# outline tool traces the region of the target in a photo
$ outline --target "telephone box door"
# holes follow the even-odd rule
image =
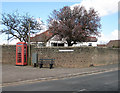
[[[27,65],[27,44],[23,42],[18,42],[16,45],[16,65]]]

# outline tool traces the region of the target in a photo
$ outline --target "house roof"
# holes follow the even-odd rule
[[[51,34],[49,30],[46,31],[41,33],[33,37],[30,37],[30,41],[33,42],[43,42],[47,40],[53,36],[52,32]]]
[[[43,42],[50,39],[50,38],[52,38],[52,40],[54,40],[54,41],[61,41],[61,38],[59,37],[59,35],[55,35],[54,37],[52,32],[52,33],[48,30],[33,37],[30,37],[30,40],[31,42]],[[96,37],[88,37],[88,38],[86,42],[97,42],[97,38]],[[52,37],[53,37],[53,38]],[[65,39],[64,40],[65,40]]]
[[[97,38],[95,37],[88,37],[87,43],[88,42],[97,42]]]
[[[114,47],[112,46],[116,47],[120,47],[120,40],[111,40],[107,43],[107,47]]]

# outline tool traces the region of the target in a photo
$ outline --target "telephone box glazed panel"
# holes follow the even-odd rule
[[[24,42],[18,42],[16,45],[16,65],[27,65],[27,44]]]

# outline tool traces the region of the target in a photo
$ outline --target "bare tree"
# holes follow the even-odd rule
[[[8,39],[8,40],[19,39],[22,43],[22,41],[27,42],[28,42],[28,37],[29,25],[30,23],[30,33],[33,33],[31,34],[39,32],[41,29],[41,23],[37,22],[37,20],[35,19],[27,13],[24,15],[20,15],[17,11],[15,12],[10,14],[4,13],[2,15],[2,25],[6,26],[4,27],[5,28],[0,31],[1,32],[7,34],[11,35],[10,36]]]
[[[100,22],[100,17],[98,15],[97,11],[96,11],[92,8],[91,7],[88,11],[82,6],[77,6],[72,9],[68,6],[66,6],[59,10],[60,11],[54,10],[51,15],[52,16],[49,16],[48,22],[49,26],[49,30],[54,34],[58,34],[61,38],[65,38],[68,44],[68,46],[71,46],[77,42],[82,42],[87,41],[88,37],[92,35],[99,36],[100,32],[101,25]]]

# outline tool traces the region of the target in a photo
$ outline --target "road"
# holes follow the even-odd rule
[[[88,75],[78,76],[70,78],[63,78],[58,80],[46,81],[34,83],[26,84],[19,85],[15,86],[11,86],[3,87],[2,91],[74,91],[74,93],[78,93],[80,91],[117,91],[118,89],[118,71],[109,71],[111,72],[106,72],[94,74]]]

